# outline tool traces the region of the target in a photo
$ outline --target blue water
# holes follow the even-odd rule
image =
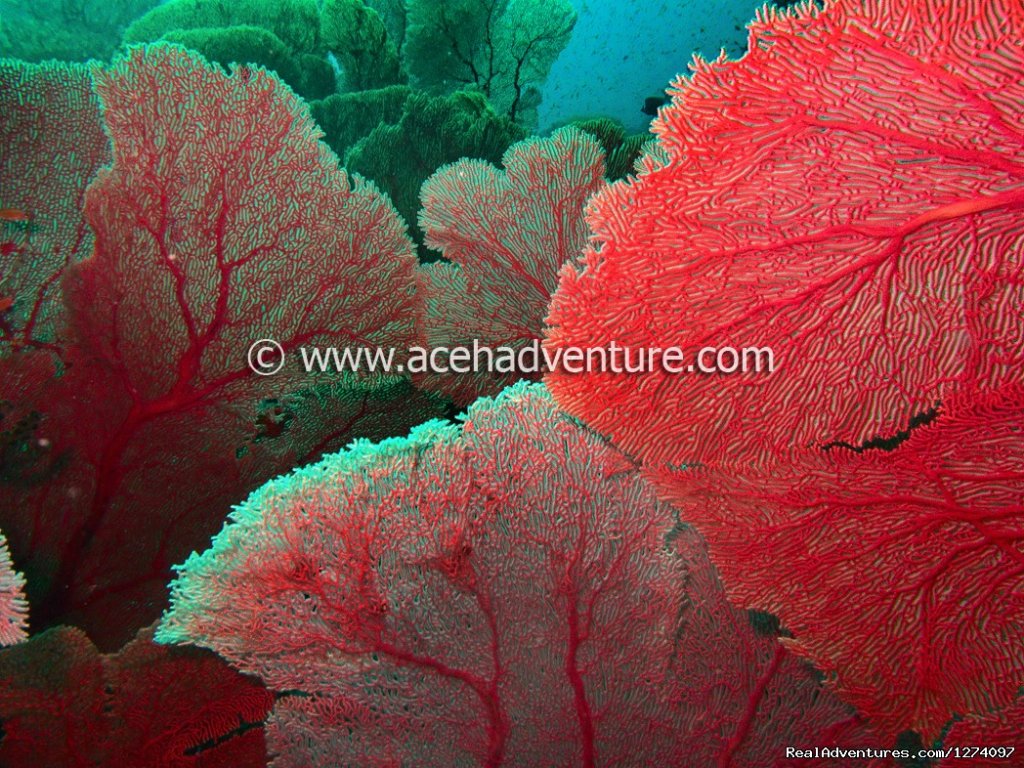
[[[677,74],[684,74],[694,51],[712,59],[724,48],[732,58],[740,57],[746,49],[747,33],[745,27],[762,4],[748,0],[656,0],[652,2],[641,0],[571,0],[579,15],[570,43],[557,60],[542,91],[543,99],[539,109],[540,128],[546,129],[572,118],[602,115],[617,118],[632,132],[645,130],[651,118],[640,110],[646,97],[660,94]]]

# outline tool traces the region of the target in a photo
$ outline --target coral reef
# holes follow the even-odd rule
[[[537,87],[544,81],[555,59],[568,42],[576,17],[571,4],[566,0],[408,0],[408,17],[404,55],[414,83],[436,93],[448,93],[469,87],[478,90],[491,102],[498,113],[527,126],[535,124],[539,92]]]
[[[591,135],[600,142],[606,158],[605,177],[611,181],[619,180],[634,172],[634,168],[644,146],[651,138],[646,134],[637,134],[627,135],[625,129],[618,121],[603,117],[573,120],[569,125]]]
[[[91,254],[93,235],[81,213],[85,189],[99,167],[110,161],[109,138],[104,134],[88,66],[53,62],[35,65],[0,59],[0,142],[4,150],[0,158],[1,206],[15,213],[0,221],[0,296],[10,301],[0,316],[0,356],[19,348],[50,348],[59,343],[56,318],[60,310],[60,280],[67,266]]]
[[[1019,51],[1024,9],[1019,3],[906,0],[883,4],[838,0],[785,13],[767,8],[751,29],[750,53],[739,61],[698,61],[653,125],[660,145],[641,158],[638,178],[609,187],[595,198],[587,216],[596,239],[578,264],[565,268],[548,317],[551,350],[578,346],[681,347],[692,362],[702,346],[772,348],[776,370],[724,373],[552,373],[548,383],[558,403],[640,461],[663,495],[706,533],[728,589],[741,605],[775,612],[794,636],[789,645],[808,657],[887,739],[911,728],[928,744],[964,715],[982,719],[1013,702],[1023,681],[1020,628],[1024,535],[1020,387],[1024,174]]]
[[[345,167],[374,181],[387,195],[410,228],[417,243],[422,242],[422,232],[415,227],[419,206],[419,193],[422,185],[439,167],[466,157],[498,163],[508,147],[525,136],[525,131],[516,123],[495,113],[486,99],[479,93],[459,92],[446,96],[433,97],[417,90],[406,99],[401,116],[395,124],[380,123],[367,135],[347,150],[344,156]],[[431,261],[435,256],[421,247],[421,260]]]
[[[382,19],[375,11],[360,0],[325,0],[321,13],[321,43],[338,58],[344,73],[344,86],[347,91],[360,91],[403,83],[406,79],[395,45],[390,41]]]
[[[41,62],[49,59],[82,62],[92,58],[108,59],[116,48],[126,27],[136,18],[158,4],[159,0],[120,0],[113,2],[106,0],[33,0],[27,3],[20,0],[0,0],[0,55],[32,62]]]
[[[682,347],[691,361],[705,345],[772,348],[779,374],[675,375],[660,370],[636,377],[604,372],[552,375],[550,389],[563,406],[645,461],[686,463],[728,458],[768,463],[791,446],[855,445],[905,429],[910,420],[948,395],[957,380],[995,383],[1018,375],[1024,341],[1018,257],[1022,249],[1021,86],[1012,33],[1024,24],[1019,3],[937,5],[906,0],[888,8],[842,1],[794,15],[771,11],[751,28],[751,53],[739,61],[698,62],[692,79],[677,82],[674,100],[654,123],[664,157],[648,161],[637,182],[615,185],[597,197],[587,218],[597,241],[577,266],[566,270],[549,315],[551,346]]]
[[[731,598],[740,606],[772,611],[795,636],[786,645],[812,661],[880,732],[891,738],[910,726],[931,741],[957,713],[980,713],[1012,703],[1017,694],[1024,665],[1024,616],[1017,597],[1024,586],[1024,518],[1018,502],[1024,497],[1024,389],[1016,387],[994,393],[961,393],[944,405],[937,421],[918,428],[894,451],[808,453],[766,472],[753,473],[731,466],[670,472],[659,479],[682,516],[704,531]]]
[[[685,3],[661,7],[666,26],[645,36],[627,28],[641,16],[607,0],[129,0],[1,1],[0,58],[0,642],[0,765],[208,767],[643,765],[1014,765],[1024,699],[1024,260],[1024,6],[1017,0],[812,0],[764,5],[749,27],[749,50],[739,60],[697,58],[665,96],[645,65],[690,48],[685,23],[705,24]],[[490,370],[441,373],[409,365],[426,351],[465,346],[501,363]],[[541,86],[573,31],[575,85],[545,102],[545,138],[535,134]],[[614,349],[678,350],[682,370],[594,365]],[[629,68],[642,74],[619,123],[586,105]],[[528,352],[539,342],[560,364],[544,380],[495,346]],[[736,369],[701,370],[709,352],[735,352]],[[650,114],[655,138],[625,132]],[[627,31],[634,49],[603,46]]]

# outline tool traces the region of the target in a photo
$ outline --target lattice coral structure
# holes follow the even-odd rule
[[[567,127],[546,138],[531,138],[513,145],[503,156],[503,171],[482,160],[464,159],[441,169],[422,185],[420,223],[426,234],[426,245],[440,251],[450,263],[438,262],[420,267],[419,282],[425,306],[421,324],[423,336],[431,347],[469,346],[475,341],[492,348],[505,347],[518,351],[543,336],[544,318],[562,266],[576,256],[588,240],[583,213],[587,200],[604,185],[604,154],[596,141],[582,131]],[[471,375],[426,375],[422,386],[438,389],[463,406],[479,396],[491,396],[520,378],[539,378],[538,374],[515,370],[504,374],[478,370]]]
[[[134,48],[112,65],[94,72],[104,123],[113,145],[113,164],[100,170],[85,193],[84,216],[95,237],[88,259],[46,261],[48,284],[61,287],[61,345],[32,356],[0,346],[0,447],[8,457],[1,520],[13,550],[35,576],[28,586],[39,627],[70,622],[85,628],[104,651],[115,649],[160,613],[170,566],[213,533],[231,503],[326,442],[335,448],[356,434],[384,436],[393,425],[402,432],[432,405],[417,397],[397,404],[377,395],[366,377],[322,405],[308,401],[283,440],[267,441],[263,400],[281,401],[313,385],[296,360],[273,379],[251,372],[245,354],[255,340],[272,336],[290,353],[299,345],[410,347],[414,340],[416,259],[402,219],[373,185],[347,174],[323,142],[304,105],[276,77],[261,69],[238,67],[230,76],[183,48],[161,44]],[[38,121],[36,93],[74,86],[69,104],[84,86],[80,70],[46,69],[24,75],[15,64],[2,71],[15,95],[28,90],[0,122],[15,140],[42,127],[67,144],[60,120]],[[63,254],[81,239],[80,191],[96,161],[91,153],[75,168],[53,167],[54,193],[62,207],[44,210],[69,217],[57,229]],[[70,125],[97,120],[82,136],[84,153],[102,130],[95,102],[84,98]],[[129,549],[131,559],[110,556]]]
[[[987,712],[1013,702],[1024,679],[1024,616],[1020,596],[1024,588],[1024,389],[1017,387],[1002,392],[973,395],[949,402],[936,423],[920,427],[894,452],[867,451],[860,455],[845,451],[805,457],[758,474],[735,467],[685,470],[659,478],[682,515],[704,531],[731,598],[741,606],[772,611],[795,636],[787,644],[822,670],[846,699],[871,718],[876,728],[890,738],[910,726],[932,740],[955,715]]]

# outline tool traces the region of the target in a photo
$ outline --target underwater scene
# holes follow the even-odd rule
[[[1024,764],[1024,1],[993,0],[0,0],[0,768],[808,767],[951,768]]]

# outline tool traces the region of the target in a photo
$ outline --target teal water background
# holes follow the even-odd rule
[[[646,97],[660,94],[677,74],[683,74],[695,51],[707,58],[715,58],[723,47],[732,59],[741,56],[747,45],[747,24],[763,4],[745,0],[659,0],[654,2],[609,0],[572,0],[578,19],[569,44],[556,61],[542,90],[543,100],[539,109],[540,128],[548,129],[573,118],[600,115],[619,119],[630,132],[645,130],[651,117],[640,111]]]

